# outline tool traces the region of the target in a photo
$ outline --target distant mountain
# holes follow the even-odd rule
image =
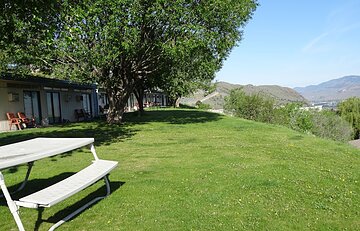
[[[257,93],[261,94],[265,96],[274,98],[277,104],[283,104],[291,102],[299,102],[306,103],[306,99],[299,94],[291,88],[283,87],[275,85],[264,85],[260,86],[246,85],[231,84],[226,82],[217,82],[216,85],[216,90],[212,93],[206,96],[204,91],[198,91],[192,96],[181,99],[181,103],[193,106],[198,101],[208,104],[214,109],[222,109],[224,105],[224,98],[230,94],[231,90],[241,88],[243,89],[245,93],[250,94]]]
[[[360,97],[360,76],[353,75],[351,76],[347,76],[337,79],[335,79],[315,85],[311,85],[306,87],[297,87],[293,89],[298,92],[308,100],[313,102],[330,101],[340,101],[346,99],[350,97]]]

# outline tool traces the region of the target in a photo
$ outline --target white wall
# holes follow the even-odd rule
[[[23,92],[24,90],[33,91],[38,91],[39,87],[30,85],[27,87],[21,89],[19,88],[12,88],[7,87],[6,83],[1,81],[0,82],[0,131],[7,130],[9,130],[9,126],[7,118],[6,113],[10,112],[15,113],[16,117],[18,112],[22,112],[24,111]],[[19,99],[18,101],[10,102],[9,99],[9,93],[13,93],[18,94]],[[13,125],[12,130],[17,129]]]
[[[47,101],[46,92],[59,92],[60,94],[61,118],[71,121],[76,121],[75,114],[75,109],[81,109],[82,107],[81,94],[90,94],[94,93],[94,90],[77,90],[70,88],[55,88],[47,87],[45,88],[39,84],[31,84],[27,85],[23,83],[14,86],[19,86],[17,87],[8,87],[7,82],[3,80],[0,80],[0,131],[8,131],[9,129],[8,121],[6,115],[7,112],[11,112],[15,114],[18,112],[24,112],[24,98],[23,91],[39,91],[41,113],[43,120],[48,117]],[[98,103],[96,97],[92,96],[92,101],[91,103],[93,115],[91,116],[98,116]],[[18,94],[19,98],[18,102],[10,102],[8,95],[9,92]],[[14,125],[12,130],[16,129]]]

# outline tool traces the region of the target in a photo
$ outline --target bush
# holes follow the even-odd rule
[[[290,103],[275,109],[274,118],[273,123],[282,125],[291,128],[291,129],[307,133],[310,133],[313,125],[312,120],[312,116],[313,112],[302,109],[300,104],[298,103]]]
[[[299,104],[288,104],[283,107],[279,108],[275,110],[274,123],[286,126],[290,128],[301,132],[310,133],[319,137],[326,138],[338,141],[344,142],[348,141],[352,138],[353,130],[350,124],[342,118],[335,113],[331,111],[326,110],[322,111],[312,110],[305,110],[301,108]]]
[[[346,100],[342,102],[338,105],[338,108],[340,116],[351,124],[354,130],[354,138],[357,139],[359,138],[360,130],[360,98],[353,97]]]
[[[225,102],[224,109],[234,115],[242,118],[262,122],[268,122],[268,123],[272,122],[273,117],[274,113],[274,100],[270,99],[267,99],[262,96],[258,94],[247,95],[242,89],[236,89],[231,91],[229,96],[225,98]]]
[[[300,108],[297,108],[292,111],[291,112],[289,116],[290,120],[289,127],[297,131],[299,131],[307,133],[311,133],[311,131],[313,127],[313,117],[314,111],[307,111]]]
[[[345,142],[350,141],[353,136],[353,130],[350,124],[345,120],[331,111],[320,111],[322,112],[313,113],[312,120],[312,126],[311,133],[319,137],[328,138],[334,140]]]
[[[274,109],[274,100],[270,100],[258,94],[251,95],[247,95],[240,89],[231,91],[229,96],[225,98],[225,104],[224,109],[234,115],[246,119],[283,125],[297,131],[314,134],[319,137],[345,142],[351,139],[353,132],[350,124],[345,120],[331,111],[304,110],[299,103],[291,103]]]
[[[202,103],[201,101],[197,101],[196,104],[196,106],[198,109],[207,110],[211,108],[209,104]]]
[[[273,123],[285,126],[290,127],[290,123],[291,119],[290,115],[296,110],[300,110],[299,109],[301,105],[297,103],[289,103],[276,108],[275,108],[274,112]]]

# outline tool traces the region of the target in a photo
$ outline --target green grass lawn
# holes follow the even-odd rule
[[[83,212],[77,217],[61,226],[58,230],[257,230],[360,230],[360,151],[345,144],[317,138],[296,132],[283,127],[253,122],[201,111],[189,110],[160,110],[146,112],[145,116],[140,118],[133,114],[128,114],[125,124],[109,126],[102,122],[79,123],[56,127],[20,131],[0,134],[0,145],[36,137],[94,137],[97,152],[100,158],[119,161],[119,166],[110,175],[113,191],[111,195]],[[78,151],[36,162],[26,189],[15,197],[22,196],[24,192],[34,191],[81,169],[89,164],[92,157],[90,152],[86,150]],[[99,182],[78,194],[44,211],[42,217],[43,221],[37,220],[37,210],[22,208],[20,215],[27,230],[34,230],[35,226],[42,230],[47,230],[54,222],[93,198],[104,193],[103,182]],[[0,199],[0,230],[17,230],[16,225],[3,199]],[[25,174],[26,166],[4,171],[8,186],[16,186]]]

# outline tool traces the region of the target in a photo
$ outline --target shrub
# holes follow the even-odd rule
[[[290,127],[290,123],[291,119],[290,115],[296,110],[300,110],[299,109],[301,105],[298,103],[289,103],[276,108],[275,108],[274,112],[273,123],[285,126]]]
[[[326,138],[338,141],[344,142],[348,141],[352,138],[353,130],[350,124],[342,118],[335,113],[331,111],[326,110],[322,111],[312,110],[305,110],[301,108],[299,104],[288,104],[283,107],[276,109],[274,123],[283,125],[295,130],[307,133],[310,133],[319,137]]]
[[[353,132],[350,124],[345,120],[331,111],[327,111],[307,110],[303,109],[299,103],[291,103],[274,109],[274,100],[267,99],[259,94],[247,95],[241,90],[242,89],[232,90],[229,96],[225,98],[225,104],[224,109],[234,115],[243,118],[263,122],[278,124],[285,126],[297,131],[314,134],[319,137],[345,142],[351,139]],[[350,118],[356,118],[354,116]]]
[[[313,116],[314,112],[312,111],[307,111],[300,108],[297,108],[290,112],[289,118],[290,116],[289,127],[295,130],[307,133],[310,133],[312,129],[313,125]]]
[[[266,98],[258,94],[247,95],[242,89],[236,89],[231,91],[229,96],[225,98],[225,102],[224,109],[234,115],[242,118],[262,122],[266,122],[270,123],[272,121],[274,113],[274,100],[270,99],[266,99]]]
[[[297,103],[290,103],[275,109],[273,123],[282,125],[291,128],[291,129],[307,133],[310,133],[313,126],[312,118],[313,112],[314,111],[308,111],[301,108],[301,104]]]
[[[342,102],[338,105],[339,115],[351,124],[354,130],[354,137],[355,139],[359,138],[360,130],[360,98],[353,97],[346,100]]]
[[[319,137],[328,138],[334,140],[345,142],[350,141],[353,135],[353,130],[350,124],[345,120],[331,111],[320,111],[322,112],[313,113],[312,120],[312,126],[311,133]]]
[[[196,102],[196,106],[199,110],[200,109],[206,110],[211,108],[209,104],[206,104],[200,101],[198,101]]]

